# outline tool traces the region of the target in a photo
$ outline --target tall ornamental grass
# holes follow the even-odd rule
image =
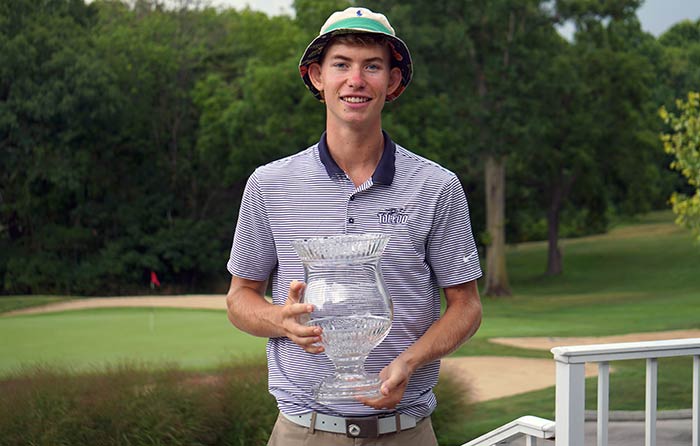
[[[186,372],[172,365],[155,370],[140,365],[124,364],[101,372],[87,373],[74,373],[68,370],[51,370],[47,367],[35,367],[18,372],[13,376],[0,381],[0,445],[5,446],[214,446],[265,445],[277,415],[275,400],[268,394],[266,366],[261,363],[250,365],[234,365],[223,367],[209,374]],[[466,413],[466,393],[453,379],[442,378],[437,390],[440,406],[432,418],[438,435]]]
[[[101,373],[73,374],[65,370],[53,371],[43,368],[34,368],[0,382],[0,445],[72,446],[85,445],[115,446],[158,445],[178,446],[221,445],[264,445],[276,415],[275,403],[266,388],[266,371],[264,365],[228,366],[208,375],[185,372],[175,367],[150,370],[143,366],[122,365]]]

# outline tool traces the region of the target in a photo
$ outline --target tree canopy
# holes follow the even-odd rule
[[[252,10],[216,9],[185,0],[172,9],[155,0],[40,0],[17,0],[0,5],[0,293],[60,293],[103,295],[141,292],[147,288],[151,271],[157,272],[165,292],[223,291],[229,279],[225,267],[243,186],[255,167],[306,148],[317,141],[324,128],[323,106],[306,91],[297,71],[298,58],[330,13],[350,4],[344,0],[294,0],[295,16],[269,16]],[[558,0],[447,1],[431,5],[415,0],[369,0],[366,6],[386,13],[413,53],[416,73],[409,89],[385,110],[384,127],[400,145],[438,162],[458,175],[468,195],[474,230],[497,288],[508,289],[504,251],[505,243],[550,239],[550,260],[542,269],[554,274],[563,272],[558,238],[605,231],[611,217],[663,207],[673,191],[688,193],[688,185],[673,171],[656,135],[663,129],[655,114],[661,105],[670,106],[700,82],[700,22],[681,22],[657,39],[641,30],[635,15],[639,0]],[[564,40],[554,26],[564,20],[572,20],[578,27],[573,41]]]

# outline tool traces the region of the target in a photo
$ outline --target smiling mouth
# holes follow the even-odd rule
[[[344,97],[340,97],[342,101],[355,104],[368,102],[372,99],[371,98],[363,97],[359,97],[348,96]]]

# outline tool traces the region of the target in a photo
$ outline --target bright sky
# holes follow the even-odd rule
[[[638,12],[643,29],[657,36],[664,32],[672,25],[684,19],[696,20],[700,18],[700,0],[646,0]],[[248,5],[253,9],[265,12],[269,15],[292,14],[292,0],[209,0],[215,6],[233,7],[237,9],[241,9]]]

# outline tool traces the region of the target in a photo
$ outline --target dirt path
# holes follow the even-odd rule
[[[470,390],[473,401],[485,401],[541,389],[553,386],[555,382],[555,362],[550,359],[541,359],[510,357],[485,357],[457,357],[443,359],[442,373],[446,373],[459,378]],[[10,312],[6,316],[95,308],[122,307],[160,307],[225,310],[225,295],[185,295],[183,296],[167,296],[95,298],[80,299]],[[548,350],[556,346],[660,340],[683,338],[700,338],[700,329],[651,333],[643,333],[601,337],[554,338],[549,337],[531,338],[492,338],[491,342],[523,348]],[[598,373],[594,364],[586,365],[586,376],[594,376]]]

